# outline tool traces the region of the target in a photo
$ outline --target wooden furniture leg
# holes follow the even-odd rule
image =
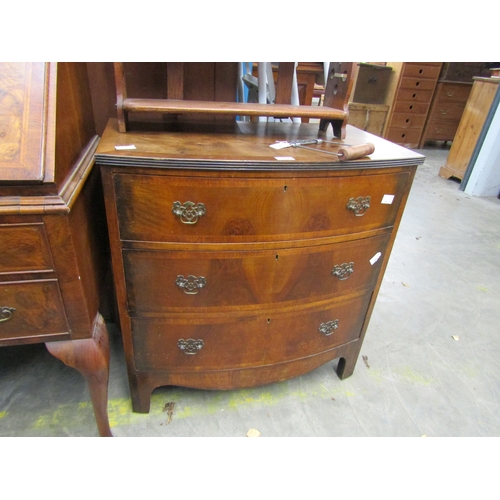
[[[92,402],[98,430],[101,437],[112,437],[107,411],[109,368],[109,342],[107,329],[103,318],[99,313],[95,319],[92,338],[70,341],[48,342],[46,346],[49,352],[67,365],[79,371],[87,381]]]
[[[353,374],[355,366],[357,362],[361,345],[357,342],[346,352],[344,354],[339,360],[337,367],[337,374],[340,379],[343,380],[349,377]]]

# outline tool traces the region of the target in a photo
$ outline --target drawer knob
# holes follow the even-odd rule
[[[354,198],[350,198],[346,206],[347,209],[352,211],[355,216],[363,216],[368,208],[370,208],[370,196],[364,197],[361,196],[356,199]]]
[[[187,294],[197,294],[201,288],[203,288],[206,284],[206,280],[203,276],[197,277],[190,274],[186,279],[183,275],[179,275],[176,279],[176,285],[181,289]]]
[[[354,267],[354,265],[353,261],[349,263],[343,263],[340,265],[335,265],[332,271],[332,275],[336,276],[341,280],[345,280],[349,278],[350,274],[352,274],[354,270],[353,265]]]
[[[173,203],[172,211],[175,215],[179,216],[182,223],[187,224],[196,224],[199,218],[206,213],[206,209],[204,203],[195,203],[188,201],[183,204],[178,201]]]
[[[0,322],[5,322],[11,319],[13,315],[13,314],[16,309],[11,307],[6,306],[2,306],[1,308],[0,306]]]
[[[322,323],[319,327],[318,331],[326,336],[328,336],[332,335],[335,330],[338,329],[338,321],[336,318],[336,320],[325,322],[327,323]]]
[[[192,355],[196,354],[200,350],[204,347],[204,343],[202,339],[189,339],[185,340],[180,338],[177,345],[185,354]]]

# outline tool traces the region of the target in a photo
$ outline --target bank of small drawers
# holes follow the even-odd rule
[[[422,135],[441,68],[441,63],[404,63],[397,91],[395,96],[392,110],[385,136],[390,141],[410,147],[418,147]]]

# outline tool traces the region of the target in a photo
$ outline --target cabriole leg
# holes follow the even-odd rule
[[[67,365],[79,371],[86,380],[88,385],[98,429],[101,437],[112,437],[109,422],[107,409],[108,397],[109,363],[109,341],[107,329],[102,316],[98,314],[94,323],[93,334],[92,338],[77,340],[46,343],[46,347],[51,354]]]

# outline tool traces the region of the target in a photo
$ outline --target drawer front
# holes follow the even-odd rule
[[[433,94],[433,90],[421,90],[404,88],[400,88],[397,93],[396,99],[399,101],[417,102],[426,103],[430,103],[432,99]]]
[[[436,80],[430,80],[419,78],[413,78],[403,77],[401,80],[400,88],[405,89],[422,90],[426,90],[433,91],[436,85]]]
[[[0,283],[0,340],[15,339],[30,337],[42,337],[46,335],[64,333],[69,331],[57,280],[42,280],[21,282]]]
[[[390,234],[342,243],[312,247],[268,251],[220,252],[158,252],[138,250],[125,250],[123,254],[129,312],[132,316],[151,313],[186,312],[203,312],[215,308],[227,310],[255,309],[265,304],[309,302],[373,288],[377,279]]]
[[[473,85],[445,84],[439,84],[437,91],[437,98],[440,104],[447,102],[458,102],[463,103],[463,107],[465,107],[465,104],[470,94]]]
[[[458,128],[459,122],[432,121],[429,124],[425,134],[426,140],[453,140],[454,137]]]
[[[346,234],[389,227],[393,225],[408,177],[406,172],[396,173],[324,178],[296,179],[292,178],[276,179],[218,179],[184,178],[155,175],[115,174],[114,180],[120,236],[121,240],[160,242],[244,242],[329,236]],[[385,195],[394,196],[392,204],[383,203]]]
[[[367,294],[318,308],[245,316],[214,315],[209,319],[156,319],[148,318],[132,319],[132,336],[136,369],[143,370],[189,371],[230,369],[265,365],[297,359],[323,352],[359,338],[371,294]]]
[[[6,225],[0,224],[0,274],[45,271],[52,271],[53,265],[50,250],[45,231],[44,225],[40,223],[38,224],[10,224]]]
[[[397,101],[394,106],[394,113],[403,113],[409,115],[425,115],[429,107],[428,103],[415,102],[403,101]]]
[[[405,114],[401,113],[394,113],[391,120],[391,127],[400,128],[417,128],[422,129],[425,123],[426,115]]]
[[[388,131],[386,137],[389,141],[394,142],[400,144],[413,144],[418,145],[422,132],[422,130],[416,129],[394,128],[391,127]]]
[[[434,80],[437,80],[439,76],[441,68],[441,63],[405,63],[402,74],[403,77],[417,78],[422,79],[422,78]]]
[[[453,102],[441,102],[440,100],[434,108],[430,117],[430,121],[433,120],[452,120],[458,122],[460,120],[465,108],[465,103]]]

